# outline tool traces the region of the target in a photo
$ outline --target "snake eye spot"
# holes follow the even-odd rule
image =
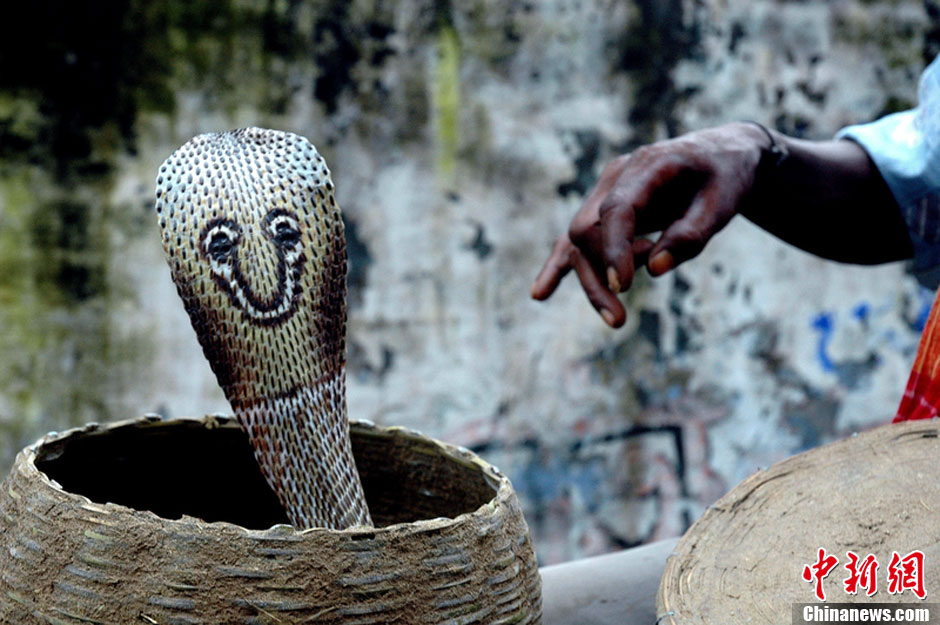
[[[301,238],[301,234],[299,222],[295,216],[288,211],[278,209],[268,214],[265,221],[268,235],[279,248],[287,250],[297,247],[300,243]]]
[[[209,242],[208,247],[209,254],[218,259],[230,255],[234,248],[234,244],[232,241],[226,234],[219,232],[212,236]]]
[[[203,238],[205,254],[212,260],[219,262],[227,261],[234,253],[238,238],[237,231],[225,224],[218,224],[210,229]]]
[[[276,225],[274,233],[274,240],[276,244],[282,247],[294,247],[300,240],[300,232],[289,223],[284,220]]]

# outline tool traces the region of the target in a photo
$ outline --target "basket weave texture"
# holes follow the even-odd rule
[[[820,547],[839,561],[822,583],[827,602],[835,603],[907,603],[916,608],[920,601],[910,589],[893,594],[889,590],[889,568],[893,552],[903,556],[919,549],[924,555],[924,582],[928,601],[935,601],[940,588],[940,524],[936,523],[940,502],[940,421],[933,419],[890,424],[793,456],[749,477],[716,502],[684,535],[667,561],[656,599],[658,625],[749,625],[799,622],[800,605],[825,606],[814,595],[815,581],[802,579],[803,568],[816,562]],[[851,595],[845,588],[849,550],[862,559],[872,554],[880,565],[873,576],[877,583],[874,596],[867,596],[867,587],[861,586]]]
[[[535,555],[516,495],[506,476],[471,453],[407,430],[352,423],[354,451],[376,527],[342,530],[313,529],[300,532],[284,524],[278,503],[256,470],[247,441],[235,423],[220,417],[166,421],[144,419],[53,434],[20,452],[0,491],[0,623],[194,625],[216,623],[272,624],[305,623],[524,624],[541,622],[541,587]]]

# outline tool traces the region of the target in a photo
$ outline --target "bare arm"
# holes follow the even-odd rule
[[[905,224],[892,194],[864,149],[852,141],[811,142],[794,139],[775,133],[776,140],[785,144],[791,154],[776,169],[759,178],[751,198],[743,203],[741,213],[753,222],[789,243],[822,257],[848,263],[875,264],[909,258],[913,252]]]
[[[738,213],[792,244],[820,256],[845,262],[878,263],[910,257],[912,250],[905,225],[891,193],[863,148],[849,141],[808,142],[773,133],[776,142],[785,146],[790,153],[779,165],[767,167],[769,137],[754,124],[736,123],[691,133],[678,138],[646,146],[611,162],[573,219],[568,232],[560,236],[532,288],[532,297],[542,300],[550,296],[566,273],[574,269],[588,298],[609,325],[619,327],[625,320],[625,311],[615,294],[630,287],[636,268],[643,265],[656,277],[698,254],[707,242]],[[655,242],[643,237],[654,232],[662,232]]]

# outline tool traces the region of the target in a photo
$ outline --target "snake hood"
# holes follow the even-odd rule
[[[351,450],[345,400],[346,254],[343,225],[326,162],[307,139],[291,133],[247,127],[229,132],[199,135],[175,151],[161,167],[157,178],[156,209],[171,273],[204,352],[239,422],[249,435],[259,466],[296,526],[341,528],[371,523]]]

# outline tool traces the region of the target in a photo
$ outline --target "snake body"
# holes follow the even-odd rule
[[[346,252],[342,220],[325,160],[307,139],[291,133],[255,128],[197,136],[175,151],[159,169],[155,204],[171,274],[204,352],[241,426],[247,433],[260,468],[295,526],[339,528],[372,524],[350,445],[345,392]]]

